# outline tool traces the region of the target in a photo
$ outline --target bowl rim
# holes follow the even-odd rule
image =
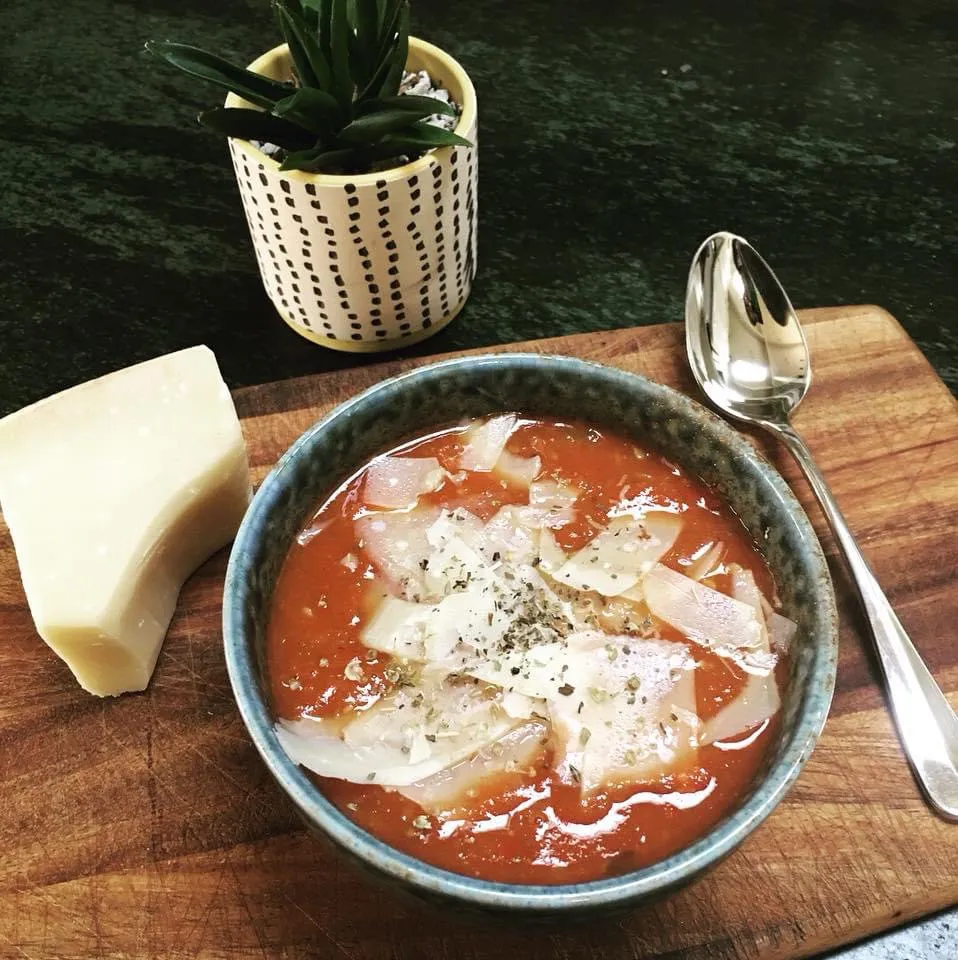
[[[767,818],[796,779],[814,749],[828,715],[834,690],[838,644],[837,610],[828,565],[812,525],[788,484],[760,452],[720,417],[679,391],[638,374],[603,364],[565,355],[522,352],[503,352],[458,357],[426,365],[386,378],[334,407],[298,437],[277,462],[255,494],[233,542],[224,583],[223,634],[228,673],[235,700],[253,743],[272,775],[308,823],[369,866],[428,895],[458,900],[472,906],[514,912],[553,913],[612,906],[662,893],[691,879],[724,858]],[[260,523],[268,515],[292,462],[319,442],[328,426],[412,381],[440,378],[464,367],[511,364],[531,364],[541,368],[564,369],[630,389],[636,388],[668,401],[682,415],[705,416],[716,439],[755,465],[763,483],[772,488],[809,544],[812,562],[819,574],[819,621],[824,623],[793,728],[788,732],[780,754],[745,803],[691,844],[661,860],[622,875],[577,883],[547,884],[504,883],[476,878],[439,868],[400,851],[364,830],[339,811],[288,757],[272,730],[274,720],[258,687],[256,658],[244,626],[244,605],[250,592],[243,573],[253,552]]]

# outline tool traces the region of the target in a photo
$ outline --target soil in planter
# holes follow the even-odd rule
[[[426,96],[452,105],[456,112],[455,116],[433,115],[425,119],[427,123],[450,131],[454,130],[462,113],[462,106],[453,99],[449,91],[435,82],[426,70],[404,73],[399,90],[400,95]],[[410,163],[428,151],[412,155],[399,155],[393,158],[377,162],[364,171],[352,171],[358,174],[387,170]],[[252,145],[281,164],[287,153],[285,149],[270,143],[253,141]]]

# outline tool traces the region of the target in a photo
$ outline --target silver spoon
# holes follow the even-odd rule
[[[744,239],[722,231],[709,237],[695,254],[689,277],[686,301],[686,342],[691,368],[696,381],[716,407],[733,418],[762,427],[781,439],[801,466],[829,522],[862,599],[887,684],[888,697],[905,752],[917,778],[934,809],[945,819],[958,820],[958,718],[911,642],[861,552],[807,446],[789,424],[789,417],[805,396],[811,383],[809,356],[803,331],[788,297],[768,265]]]

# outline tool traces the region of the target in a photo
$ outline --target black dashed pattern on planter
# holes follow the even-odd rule
[[[475,193],[475,181],[474,177],[475,167],[475,151],[471,150],[467,152],[466,167],[466,209],[465,213],[467,226],[466,247],[466,265],[465,270],[467,283],[471,286],[476,272],[476,254],[475,245],[476,235],[475,222],[476,216]]]
[[[431,278],[428,268],[429,257],[422,239],[422,232],[418,229],[416,221],[410,221],[407,225],[407,231],[414,250],[418,257],[420,277],[425,282],[420,289],[421,296],[421,313],[424,325],[427,320],[431,320],[431,305],[428,293],[429,289],[428,282]],[[418,188],[412,192],[419,194]]]
[[[435,204],[435,221],[433,234],[436,268],[436,272],[439,283],[440,313],[444,317],[450,312],[445,263],[446,255],[445,238],[442,219],[444,210],[442,202],[443,192],[442,167],[438,164],[434,164],[431,170]]]

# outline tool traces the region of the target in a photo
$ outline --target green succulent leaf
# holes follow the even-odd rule
[[[384,32],[385,39],[377,59],[378,63],[369,81],[357,97],[357,103],[363,102],[367,99],[398,94],[398,90],[406,60],[406,55],[402,56],[395,88],[384,95],[383,91],[390,76],[394,71],[396,59],[400,54],[400,31],[403,11],[407,0],[402,0],[396,6],[394,21],[388,30]],[[408,51],[408,34],[407,36],[407,53]]]
[[[345,112],[353,101],[354,88],[349,65],[349,38],[350,28],[345,0],[335,0],[332,4],[329,23],[329,39],[330,61],[332,72],[332,86],[331,91]]]
[[[377,92],[382,86],[390,69],[391,65],[390,59],[386,58],[379,64],[368,83],[360,92],[356,98],[356,102],[357,106],[364,103],[369,99],[377,97]]]
[[[299,0],[303,20],[307,27],[314,37],[318,39],[318,10],[306,0]]]
[[[326,92],[312,88],[301,88],[275,105],[272,112],[278,117],[283,118],[323,138],[330,139],[342,125],[342,115],[340,105],[332,95]]]
[[[355,158],[355,151],[347,149],[331,150],[323,148],[288,154],[281,165],[280,170],[298,169],[307,172],[318,173],[325,172],[329,173],[343,171],[350,169]]]
[[[392,146],[398,153],[412,151],[419,152],[437,147],[450,146],[472,146],[471,142],[457,134],[424,122],[417,122],[398,132],[385,135],[379,144]]]
[[[312,28],[318,44],[321,55],[330,68],[330,90],[332,82],[332,60],[329,40],[330,28],[330,22],[333,0],[301,0],[305,12],[309,14],[312,24]]]
[[[184,72],[210,82],[235,94],[256,105],[267,108],[290,94],[291,86],[265,77],[234,65],[215,55],[191,45],[166,41],[147,41],[146,50]]]
[[[352,27],[365,44],[369,45],[373,52],[380,47],[380,32],[379,5],[378,0],[350,0],[351,20]]]
[[[369,68],[365,50],[356,34],[351,29],[348,34],[348,50],[349,72],[354,89],[362,90],[369,79]]]
[[[376,97],[381,89],[392,66],[394,57],[397,52],[397,40],[402,8],[406,0],[384,0],[380,0],[380,16],[383,17],[379,40],[379,45],[370,79],[357,98],[357,102],[361,102],[371,97]]]
[[[284,170],[297,169],[305,172],[343,174],[366,172],[375,160],[390,159],[396,155],[394,148],[374,145],[359,148],[352,147],[340,148],[319,147],[288,154],[281,166]]]
[[[296,71],[302,85],[327,90],[331,87],[331,76],[330,67],[321,49],[316,34],[307,21],[304,10],[299,4],[299,0],[273,0],[282,34],[288,45]]]
[[[387,110],[400,110],[416,116],[409,118],[414,119],[435,115],[456,116],[456,109],[450,104],[430,97],[407,94],[392,97],[376,98],[365,101],[356,107],[356,115],[361,116]]]
[[[397,32],[399,14],[405,0],[377,0],[377,11],[380,25],[379,36],[379,58],[380,61],[390,47]]]
[[[395,132],[411,126],[416,118],[405,111],[385,111],[357,118],[341,130],[337,138],[338,142],[353,144],[362,144],[373,143],[386,134]]]
[[[390,66],[382,85],[376,92],[380,97],[397,95],[399,90],[408,57],[408,44],[410,24],[410,9],[407,0],[402,0],[394,48],[389,60]]]
[[[345,174],[367,172],[371,164],[377,161],[393,159],[403,152],[388,144],[374,144],[360,147],[345,147],[335,148],[319,147],[290,154],[286,157],[281,169],[298,169],[307,172]]]
[[[304,12],[311,13],[319,22],[328,24],[329,16],[332,4],[335,0],[301,0],[301,4]]]
[[[217,107],[201,113],[198,117],[200,123],[229,137],[245,140],[253,140],[272,143],[287,150],[302,150],[316,139],[304,130],[300,126],[261,110],[242,108],[231,108]]]
[[[380,26],[377,0],[349,0],[349,18],[351,27],[349,35],[350,50],[349,57],[351,74],[355,87],[360,90],[364,89],[378,64],[378,56],[380,49]]]
[[[288,170],[297,169],[309,172],[317,172],[311,167],[318,157],[329,150],[324,146],[316,146],[311,148],[287,153],[280,165],[280,170]]]

